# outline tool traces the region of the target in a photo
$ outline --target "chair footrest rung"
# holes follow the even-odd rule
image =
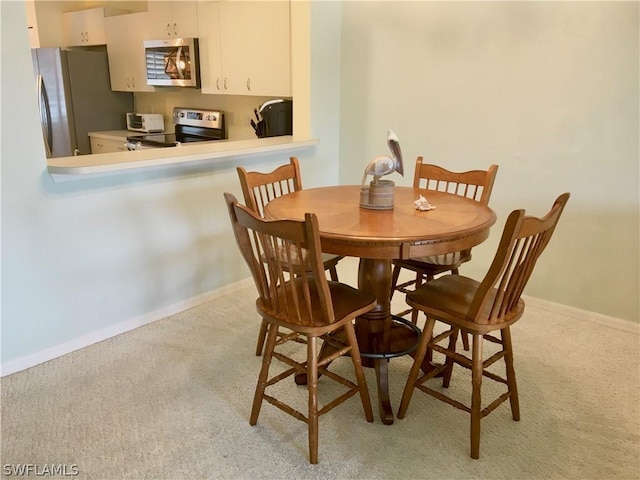
[[[263,397],[267,402],[275,406],[281,410],[297,419],[302,421],[308,424],[308,419],[305,415],[286,404],[282,402],[271,396],[264,394]]]
[[[465,356],[449,350],[434,343],[429,342],[429,346],[434,350],[450,358],[455,362],[460,365],[471,370],[472,366],[472,360]]]
[[[497,352],[493,355],[485,360],[484,360],[483,364],[483,368],[486,368],[490,366],[497,361],[501,359],[505,356],[505,352],[502,350],[498,352]]]
[[[438,399],[455,407],[468,413],[472,410],[467,406],[460,402],[455,400],[450,397],[423,385],[416,385],[416,389],[417,388],[426,393]]]
[[[511,392],[506,392],[500,396],[484,409],[482,411],[482,417],[486,416],[494,410],[506,400],[511,397]]]
[[[318,411],[318,416],[322,415],[326,413],[335,407],[339,405],[351,397],[358,392],[357,386],[355,389],[351,389],[327,404]]]
[[[322,371],[323,375],[351,389],[353,388],[357,388],[357,385],[352,382],[346,378],[339,375],[326,369]]]
[[[340,350],[324,358],[320,361],[318,363],[318,367],[321,367],[330,363],[349,352],[353,348],[350,346],[346,346]]]
[[[408,314],[412,312],[414,310],[412,309],[407,309],[397,313],[396,316],[401,317],[403,317]]]

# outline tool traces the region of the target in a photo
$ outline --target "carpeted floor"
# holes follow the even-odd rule
[[[365,422],[357,396],[320,418],[319,465],[308,464],[306,425],[265,403],[256,427],[249,426],[248,418],[261,359],[253,355],[259,320],[254,308],[255,289],[247,289],[2,379],[1,427],[3,478],[13,478],[11,467],[28,464],[41,471],[48,465],[62,465],[82,479],[425,479],[565,479],[640,479],[640,346],[638,330],[608,327],[530,303],[522,320],[512,327],[522,420],[512,422],[508,402],[482,421],[481,459],[469,458],[469,419],[467,414],[416,391],[406,418],[386,427],[379,421],[374,373],[366,369],[375,415],[374,424]],[[390,368],[391,396],[396,411],[410,365],[410,358],[393,359]],[[466,372],[455,369],[450,390],[466,398],[471,386]],[[302,411],[306,402],[305,390],[290,383],[289,396],[299,398]],[[337,391],[333,382],[320,380],[321,399]],[[341,359],[332,368],[350,373],[350,361]]]

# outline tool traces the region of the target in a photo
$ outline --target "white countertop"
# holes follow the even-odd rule
[[[47,169],[55,181],[77,180],[89,176],[102,175],[135,170],[163,167],[182,166],[197,162],[212,162],[231,157],[300,149],[310,147],[318,143],[318,139],[310,137],[280,136],[276,137],[234,141],[230,140],[224,140],[208,142],[199,142],[172,147],[148,149],[144,150],[53,158],[47,159]],[[113,131],[105,133],[114,135]],[[102,132],[91,132],[98,134]]]
[[[111,131],[104,131],[88,132],[88,136],[91,137],[106,139],[108,140],[125,141],[127,136],[131,136],[136,134],[137,132],[126,130],[113,130]]]

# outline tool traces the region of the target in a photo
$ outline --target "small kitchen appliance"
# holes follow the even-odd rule
[[[175,127],[175,133],[152,134],[128,136],[126,145],[129,150],[139,150],[152,148],[173,147],[186,143],[223,140],[227,138],[226,129],[223,111],[206,110],[178,107],[174,107],[172,116]]]
[[[292,135],[292,100],[282,99],[274,99],[263,103],[256,111],[256,116],[259,121],[257,124],[252,120],[251,124],[255,131],[257,137],[270,137],[286,135]]]
[[[148,133],[164,132],[164,120],[162,114],[142,113],[126,113],[126,120],[127,130]]]

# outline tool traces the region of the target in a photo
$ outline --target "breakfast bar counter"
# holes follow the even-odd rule
[[[198,162],[214,162],[225,158],[274,153],[284,151],[292,151],[313,146],[318,143],[318,139],[311,137],[285,136],[242,140],[223,140],[208,142],[200,142],[167,148],[157,148],[144,150],[53,158],[47,159],[47,170],[56,182],[80,179],[90,176],[111,174],[150,168],[169,168],[189,165]]]

